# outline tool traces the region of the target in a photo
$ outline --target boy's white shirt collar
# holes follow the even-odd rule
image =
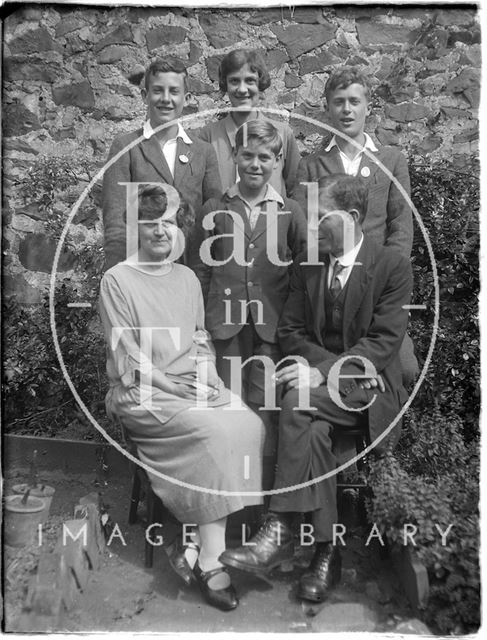
[[[177,121],[178,129],[175,139],[179,137],[187,144],[192,144],[193,142],[186,132],[182,126],[179,121]],[[155,132],[151,125],[149,118],[145,122],[143,126],[143,134],[145,139],[148,139],[153,136]]]
[[[364,133],[365,139],[365,143],[361,149],[357,150],[357,154],[362,153],[364,149],[366,149],[375,152],[379,151],[371,137],[365,131]],[[323,151],[328,152],[336,145],[340,151],[340,148],[338,144],[336,139],[336,135],[333,136],[326,148]]]
[[[280,204],[284,206],[284,201],[281,195],[267,182],[266,191],[260,202],[271,201],[275,201]],[[245,202],[247,202],[240,192],[239,183],[236,183],[229,188],[226,193],[230,197],[238,197]]]

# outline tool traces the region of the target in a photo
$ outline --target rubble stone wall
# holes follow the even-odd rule
[[[182,58],[188,69],[191,95],[186,115],[228,105],[217,86],[218,64],[224,54],[236,47],[261,49],[270,70],[273,85],[263,95],[262,106],[278,108],[288,115],[303,155],[315,147],[324,131],[292,116],[298,114],[327,122],[322,108],[324,83],[338,65],[357,65],[370,75],[373,92],[373,107],[367,127],[382,144],[399,145],[411,160],[418,157],[427,164],[450,157],[460,168],[468,155],[477,154],[481,56],[479,20],[474,6],[446,8],[403,6],[320,6],[242,10],[123,7],[108,8],[49,5],[27,5],[8,16],[4,24],[3,112],[4,190],[4,293],[13,294],[22,303],[38,302],[48,286],[57,242],[45,231],[51,217],[66,217],[84,187],[103,165],[112,139],[119,133],[131,130],[142,124],[145,113],[139,87],[145,65],[156,55]],[[66,159],[80,183],[56,191],[54,205],[44,208],[32,193],[24,197],[34,166],[51,163],[53,158]],[[70,229],[71,242],[83,244],[99,241],[101,232],[99,189],[92,190],[92,199],[81,207]],[[67,248],[61,254],[58,269],[62,277],[73,277],[76,260]],[[187,128],[204,124],[196,119]]]

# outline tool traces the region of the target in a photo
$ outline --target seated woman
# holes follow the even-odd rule
[[[226,516],[248,505],[260,504],[263,498],[244,494],[260,491],[264,429],[260,418],[245,406],[229,407],[231,395],[216,374],[214,351],[209,336],[204,329],[203,299],[199,282],[195,274],[185,266],[172,261],[184,239],[177,226],[188,229],[190,223],[187,207],[168,207],[168,198],[162,185],[140,189],[138,200],[138,252],[107,271],[101,281],[100,311],[108,347],[107,370],[111,386],[106,398],[107,410],[120,418],[137,448],[139,459],[153,469],[149,476],[153,490],[181,523],[198,524],[200,552],[191,570],[207,602],[223,610],[235,609],[238,601],[228,573],[217,559],[225,549]]]
[[[223,192],[232,187],[239,178],[233,158],[236,131],[245,122],[255,119],[269,120],[277,128],[282,141],[282,149],[269,181],[279,194],[284,197],[292,192],[295,186],[297,169],[301,156],[292,130],[285,122],[268,118],[258,109],[261,95],[271,84],[271,78],[261,55],[257,50],[237,49],[230,52],[223,57],[219,70],[219,86],[222,93],[227,95],[233,110],[220,120],[210,123],[197,132],[199,138],[212,144],[216,152],[222,185]]]

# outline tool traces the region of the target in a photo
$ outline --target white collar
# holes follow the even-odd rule
[[[268,182],[266,186],[266,191],[260,202],[275,201],[280,204],[284,205],[283,199],[279,193]],[[246,202],[245,198],[242,195],[239,188],[239,183],[236,183],[229,188],[226,192],[227,196],[232,198],[234,197],[238,197],[245,202]]]
[[[358,150],[357,153],[361,153],[365,148],[373,152],[379,151],[374,142],[370,136],[364,131],[365,142],[361,150]],[[323,150],[328,153],[335,145],[341,151],[336,139],[334,134],[326,148]]]
[[[193,142],[186,132],[182,126],[179,121],[177,122],[178,130],[175,139],[179,137],[187,144],[192,144]],[[145,121],[143,128],[143,134],[145,139],[148,139],[153,136],[155,132],[151,124],[149,119]]]
[[[358,243],[349,251],[338,258],[332,254],[330,254],[330,264],[333,269],[336,260],[344,267],[351,267],[355,264],[357,256],[363,243],[364,237],[363,233]]]

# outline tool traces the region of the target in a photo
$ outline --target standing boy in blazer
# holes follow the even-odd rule
[[[127,149],[105,172],[103,183],[103,201],[104,243],[107,269],[126,258],[126,226],[124,221],[126,208],[127,188],[121,182],[150,182],[165,183],[175,187],[183,200],[196,210],[205,200],[221,195],[221,184],[216,156],[212,146],[196,138],[191,138],[178,121],[187,100],[187,71],[182,62],[157,59],[146,70],[142,97],[147,107],[147,119],[143,128],[117,137],[112,144],[108,160]],[[158,128],[166,124],[170,126]]]
[[[319,191],[319,223],[318,242],[319,260],[312,260],[305,252],[294,261],[290,290],[277,330],[283,354],[303,357],[308,364],[295,363],[277,370],[276,379],[285,389],[279,419],[279,438],[276,476],[273,489],[281,491],[271,496],[268,520],[248,543],[236,549],[227,550],[219,557],[223,564],[254,573],[266,572],[292,557],[294,547],[292,523],[296,512],[311,512],[312,534],[316,542],[316,551],[309,568],[299,580],[298,598],[321,602],[340,578],[341,562],[333,526],[338,522],[336,492],[336,462],[332,446],[332,433],[361,425],[365,419],[371,441],[381,438],[375,449],[383,451],[387,440],[394,445],[399,435],[399,422],[386,434],[406,399],[398,353],[406,329],[412,285],[412,273],[409,260],[391,247],[384,247],[361,231],[366,208],[366,190],[356,177],[337,175],[326,179]],[[302,407],[299,390],[305,387],[309,389],[309,407]]]
[[[277,325],[288,293],[289,267],[294,257],[305,248],[307,236],[307,227],[304,215],[296,202],[278,194],[269,182],[281,152],[282,141],[276,127],[267,119],[254,119],[243,124],[236,132],[234,158],[240,180],[226,191],[222,197],[209,200],[197,215],[190,251],[190,266],[194,269],[201,282],[206,308],[205,326],[210,333],[216,350],[218,372],[227,387],[231,387],[231,366],[228,357],[241,357],[242,363],[252,356],[266,356],[277,362],[280,358],[277,334]],[[256,359],[242,368],[242,397],[260,416],[269,429],[264,455],[272,458],[273,444],[270,412],[258,410],[265,405],[265,385],[264,366]],[[220,261],[218,266],[210,266],[201,251],[205,245],[209,248],[212,259]],[[203,224],[203,219],[210,213],[210,224]],[[241,253],[240,265],[236,256]]]
[[[377,144],[364,130],[366,117],[370,112],[370,93],[367,78],[355,67],[343,67],[331,75],[325,87],[326,106],[331,125],[347,138],[336,135],[326,136],[318,150],[301,160],[298,169],[297,186],[292,195],[301,205],[304,212],[308,212],[309,200],[307,183],[319,183],[321,178],[340,173],[360,177],[367,188],[368,196],[367,211],[363,225],[364,233],[383,245],[392,247],[406,257],[410,258],[413,236],[412,209],[397,184],[410,196],[410,183],[406,157],[396,148]],[[410,384],[418,375],[418,366],[411,338],[406,334],[401,350],[401,361],[406,385]],[[398,184],[381,169],[379,162],[390,172]],[[371,155],[366,154],[363,150],[368,150]]]

